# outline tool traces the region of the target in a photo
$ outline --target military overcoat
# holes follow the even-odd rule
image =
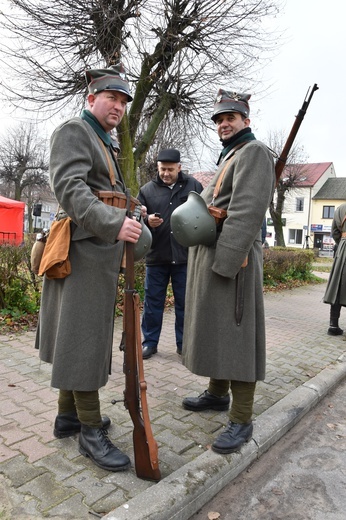
[[[345,266],[346,262],[346,236],[341,236],[346,233],[346,204],[343,204],[336,209],[332,223],[331,233],[333,238],[338,246],[334,258],[332,267],[328,281],[324,298],[325,303],[333,304],[338,303],[346,307],[346,270]]]
[[[115,188],[111,183],[106,153],[113,160],[108,149],[104,150],[100,139],[88,122],[76,117],[58,127],[51,137],[50,170],[51,185],[60,206],[72,218],[70,256],[72,273],[64,279],[51,280],[44,277],[39,321],[36,342],[41,360],[52,363],[52,386],[63,390],[91,391],[99,389],[106,384],[110,372],[117,284],[124,243],[116,240],[127,211],[106,205],[94,195],[93,190],[108,190],[125,191],[119,170],[115,167],[117,180]]]
[[[253,140],[235,153],[233,157],[227,161],[226,172],[215,205],[227,210],[227,217],[214,245],[209,247],[201,245],[189,248],[182,363],[193,373],[218,379],[253,382],[265,378],[265,327],[263,293],[263,261],[261,237],[261,228],[266,211],[272,198],[275,182],[273,156],[267,147],[259,141]],[[238,272],[243,268],[244,282],[243,315],[241,321],[238,325],[235,316],[237,298],[239,298]],[[222,163],[210,183],[202,193],[203,198],[209,205],[218,178],[226,164]],[[249,262],[245,268],[241,267],[247,257]]]

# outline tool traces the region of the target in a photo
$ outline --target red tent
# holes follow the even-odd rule
[[[10,199],[0,196],[0,243],[11,243],[19,246],[23,241],[24,216],[25,204],[26,203]]]

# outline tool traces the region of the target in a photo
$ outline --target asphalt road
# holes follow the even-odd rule
[[[344,520],[346,516],[346,379],[334,391],[329,394],[291,430],[257,461],[228,485],[189,520]]]

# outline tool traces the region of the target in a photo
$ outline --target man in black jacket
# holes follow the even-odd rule
[[[142,320],[143,346],[143,359],[147,359],[157,352],[157,347],[161,331],[166,294],[168,285],[171,279],[175,305],[175,330],[177,353],[181,354],[184,317],[185,294],[187,262],[187,249],[176,242],[171,231],[170,218],[173,211],[179,206],[186,201],[190,191],[201,192],[203,188],[200,182],[181,171],[180,152],[175,149],[163,149],[158,155],[158,173],[156,177],[141,188],[137,197],[147,208],[147,214],[146,223],[151,231],[153,240],[151,248],[146,257],[145,301]]]

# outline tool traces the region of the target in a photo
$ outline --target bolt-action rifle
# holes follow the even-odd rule
[[[133,439],[136,474],[139,478],[156,481],[160,480],[161,476],[158,461],[158,447],[152,433],[146,396],[147,385],[144,376],[141,339],[140,314],[140,302],[139,295],[134,286],[134,243],[125,242],[125,284],[124,307],[124,329],[120,349],[124,351],[124,368],[125,380],[124,403],[130,414],[133,424]],[[136,209],[133,213],[130,208],[130,191],[127,190],[127,215],[131,218],[135,216]]]
[[[319,87],[315,83],[309,95],[310,87],[309,88],[302,106],[299,111],[286,142],[280,156],[277,160],[275,166],[276,182],[276,186],[278,183],[281,175],[286,163],[288,155],[292,146],[301,124],[303,120],[311,100],[314,93]]]

